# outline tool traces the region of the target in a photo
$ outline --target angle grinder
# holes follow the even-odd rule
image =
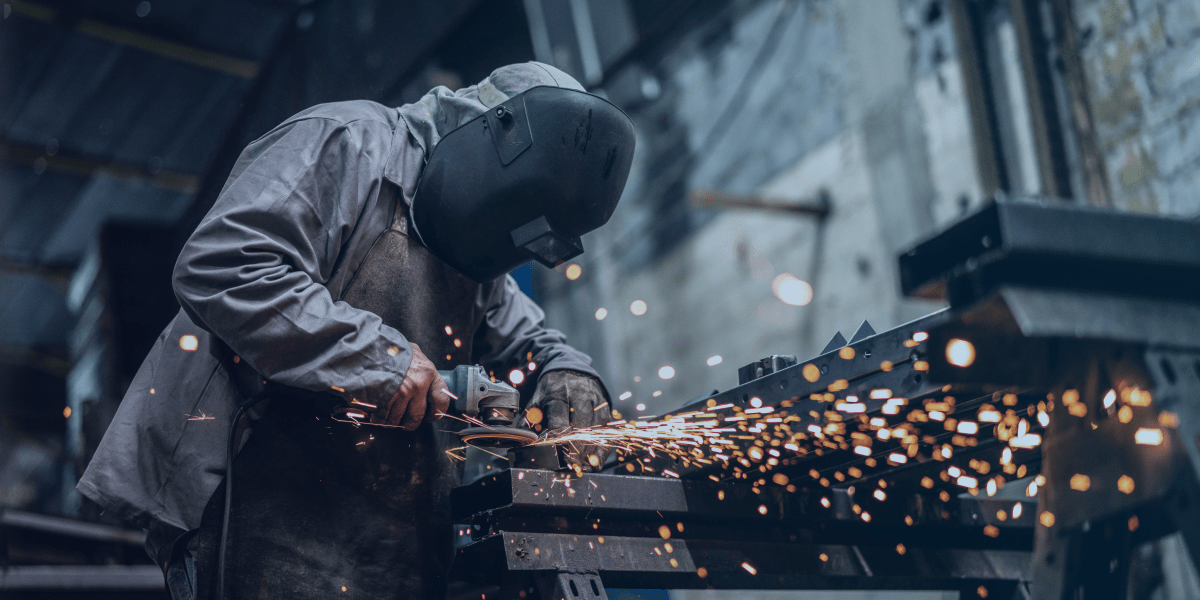
[[[506,383],[492,381],[481,365],[460,365],[451,370],[438,370],[453,398],[448,411],[452,415],[469,418],[480,423],[457,432],[466,445],[491,448],[514,448],[527,445],[537,440],[535,432],[512,426],[520,409],[520,392]],[[336,420],[365,425],[379,425],[358,420],[367,416],[353,405],[340,404],[333,412]]]

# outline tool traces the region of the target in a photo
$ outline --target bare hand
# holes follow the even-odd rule
[[[411,344],[414,356],[401,386],[385,406],[381,407],[372,418],[372,422],[401,427],[409,431],[415,430],[423,421],[433,421],[438,419],[449,410],[451,396],[444,381],[437,371],[435,366],[421,351],[418,344]]]

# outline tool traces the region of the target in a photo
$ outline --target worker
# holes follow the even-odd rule
[[[566,344],[563,334],[543,326],[544,314],[506,272],[532,258],[555,266],[583,251],[579,236],[609,220],[633,161],[633,128],[626,115],[554,67],[532,62],[500,68],[478,84],[454,91],[441,87],[398,109],[363,100],[318,105],[292,117],[245,148],[214,205],[187,242],[174,269],[173,286],[182,309],[161,335],[135,377],[77,489],[104,509],[147,530],[146,549],[163,570],[172,598],[437,598],[445,595],[453,534],[448,495],[461,478],[446,450],[458,446],[454,419],[441,418],[451,397],[437,370],[475,363],[502,377],[517,368],[537,382],[532,398],[552,427],[585,427],[609,421],[608,395],[586,355]],[[313,398],[332,394],[361,411],[375,428],[336,421]],[[236,445],[226,560],[220,562],[227,448]],[[240,403],[263,397],[229,430]]]

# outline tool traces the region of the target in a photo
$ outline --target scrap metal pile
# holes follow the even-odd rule
[[[1200,557],[1197,404],[1200,399],[1200,257],[1200,223],[999,200],[899,258],[905,294],[948,299],[951,308],[879,334],[864,323],[847,344],[839,334],[820,356],[804,361],[776,355],[739,369],[740,385],[660,417],[561,434],[560,447],[591,443],[616,448],[616,461],[598,475],[563,469],[558,449],[542,444],[509,451],[512,467],[454,492],[452,504],[457,520],[465,525],[454,576],[479,583],[501,583],[500,597],[605,598],[604,588],[957,589],[963,598],[1125,598],[1133,546],[1178,530]]]

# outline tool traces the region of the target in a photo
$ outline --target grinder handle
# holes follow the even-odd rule
[[[451,402],[449,412],[456,415],[462,415],[467,413],[470,394],[467,385],[470,378],[468,370],[479,367],[468,365],[460,365],[451,370],[438,370],[448,389],[454,397]]]

